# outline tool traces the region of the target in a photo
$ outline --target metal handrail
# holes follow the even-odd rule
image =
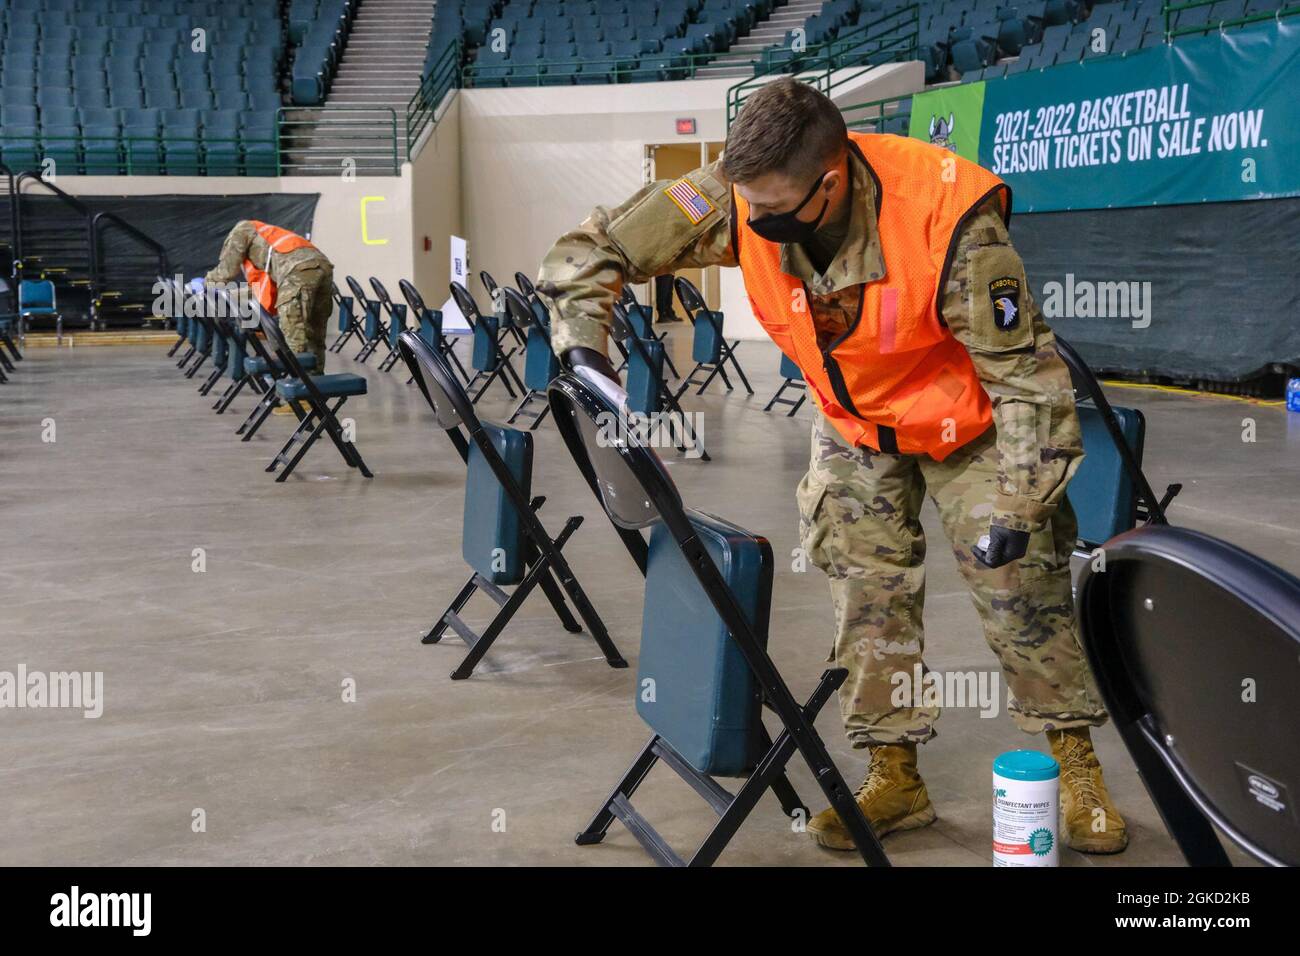
[[[435,61],[431,69],[422,77],[420,85],[408,102],[406,113],[406,149],[408,161],[412,159],[415,144],[426,127],[437,124],[436,109],[450,90],[460,88],[463,83],[462,71],[463,49],[462,41],[458,36],[446,46]]]
[[[168,256],[164,247],[150,236],[112,212],[102,211],[93,216],[90,224],[92,280],[97,286],[99,277],[99,254],[98,243],[101,221],[107,220],[124,231],[143,245],[151,248],[158,258],[158,276],[167,276],[170,271]]]
[[[21,196],[23,184],[28,181],[35,183],[53,193],[58,200],[80,214],[85,225],[87,247],[91,244],[90,222],[91,214],[87,206],[68,193],[31,171],[21,172],[13,181],[13,192],[16,205],[15,224],[15,242],[17,255],[15,257],[15,277],[22,277],[24,251],[22,251],[23,219]],[[88,247],[87,261],[89,266],[91,258]]]
[[[378,114],[385,118],[389,133],[381,139],[388,145],[388,161],[395,175],[400,175],[401,162],[399,156],[398,147],[396,110],[391,107],[290,107],[278,107],[276,127],[278,144],[277,154],[280,170],[297,165],[284,162],[284,143],[286,127],[319,127],[323,118],[331,124],[330,129],[373,129],[376,122],[357,114]],[[310,120],[297,120],[287,117],[287,113],[299,111],[317,114]],[[373,133],[352,137],[348,142],[373,142],[378,138]],[[330,114],[346,114],[348,119],[328,119]],[[335,149],[343,149],[342,145]]]
[[[733,122],[749,92],[761,86],[774,75],[788,73],[804,74],[815,73],[812,77],[799,76],[805,82],[809,82],[827,95],[835,88],[859,76],[878,65],[872,58],[879,53],[889,53],[890,57],[879,62],[891,62],[906,58],[914,58],[919,47],[919,4],[913,4],[893,10],[848,32],[799,52],[782,49],[764,51],[764,67],[756,70],[753,76],[730,87],[727,92],[727,126]],[[864,55],[867,59],[863,71],[832,81],[831,74],[843,68],[862,65]],[[875,50],[865,54],[862,49],[874,39],[880,44]]]

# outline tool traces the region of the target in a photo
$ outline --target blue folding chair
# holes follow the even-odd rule
[[[1139,410],[1111,406],[1096,376],[1073,347],[1057,334],[1056,342],[1059,353],[1069,369],[1074,384],[1085,452],[1085,457],[1067,487],[1067,496],[1078,519],[1079,554],[1090,553],[1104,542],[1139,523],[1168,524],[1165,510],[1182,488],[1181,483],[1170,484],[1158,499],[1141,469],[1146,421]]]
[[[383,320],[381,303],[376,299],[371,299],[355,277],[348,275],[345,281],[355,297],[356,304],[363,310],[362,328],[363,346],[354,358],[363,365],[381,344],[388,344],[388,326]]]
[[[400,303],[395,303],[382,283],[375,277],[371,277],[369,281],[382,307],[389,316],[387,327],[389,353],[379,365],[379,371],[389,372],[400,356],[397,346],[400,335],[406,328],[407,305]]]
[[[674,288],[685,311],[693,326],[692,358],[697,363],[678,390],[679,397],[694,384],[698,386],[696,394],[703,394],[715,377],[720,377],[728,391],[734,390],[724,367],[730,362],[748,393],[752,395],[753,391],[735,354],[739,341],[728,343],[723,335],[723,313],[709,310],[701,293],[689,280],[679,276],[674,279]],[[708,373],[702,381],[695,379],[700,372]]]
[[[54,319],[56,328],[56,340],[61,343],[63,331],[63,317],[57,306],[55,285],[50,279],[24,279],[19,282],[17,315],[20,341],[25,342],[26,331],[33,319]]]
[[[400,279],[399,286],[416,321],[420,336],[428,344],[437,350],[445,358],[458,374],[462,382],[468,383],[470,378],[454,350],[455,340],[443,331],[443,315],[441,310],[429,308],[414,285],[406,279]],[[413,375],[408,380],[408,384],[414,383],[415,379]]]
[[[636,711],[653,731],[649,741],[575,841],[581,846],[601,843],[615,820],[619,819],[658,864],[673,866],[711,866],[766,791],[772,790],[787,816],[806,819],[808,813],[787,777],[785,767],[797,750],[852,834],[865,863],[888,866],[888,860],[814,726],[817,714],[848,676],[844,668],[826,670],[807,702],[797,702],[767,651],[773,563],[769,542],[716,516],[687,510],[661,459],[637,439],[635,427],[626,422],[626,394],[597,373],[582,369],[559,376],[549,389],[556,423],[569,451],[646,579]],[[663,762],[710,805],[719,818],[699,848],[682,858],[630,803],[634,794],[658,762]],[[776,715],[782,727],[774,740],[761,721],[764,706]],[[734,795],[713,778],[718,776],[744,778]],[[623,431],[620,440],[610,441],[611,431]]]
[[[337,327],[339,334],[333,344],[328,348],[331,353],[340,353],[347,343],[354,337],[364,345],[365,341],[364,330],[356,316],[355,309],[356,300],[351,296],[343,296],[336,284],[332,283],[332,296],[338,310]]]
[[[498,318],[493,314],[485,314],[480,311],[475,300],[463,284],[454,281],[450,283],[451,295],[471,329],[472,343],[470,367],[475,372],[466,385],[467,391],[478,387],[472,398],[474,404],[479,401],[493,382],[500,379],[511,399],[517,399],[526,389],[510,361],[517,351],[513,346],[508,352],[502,346]]]
[[[680,452],[705,461],[711,460],[699,435],[692,427],[674,392],[669,388],[664,376],[664,366],[667,359],[665,344],[653,338],[642,338],[630,321],[627,306],[621,301],[612,306],[611,330],[616,346],[623,355],[627,378],[628,409],[641,421],[656,420],[668,429],[669,438]]]
[[[549,329],[539,317],[539,311],[544,313],[535,299],[530,299],[513,289],[502,289],[501,293],[512,324],[525,330],[525,352],[523,384],[526,391],[521,401],[507,419],[506,424],[513,424],[520,415],[531,419],[528,430],[535,430],[543,421],[549,411],[546,394],[550,381],[561,372],[561,363],[552,348]],[[542,405],[541,411],[534,410],[531,406],[539,401]]]
[[[467,468],[462,553],[473,573],[423,640],[427,644],[438,643],[449,628],[469,646],[469,653],[451,675],[452,680],[467,679],[533,589],[540,586],[565,630],[576,634],[583,629],[569,611],[563,596],[565,592],[611,667],[627,667],[561,551],[582,522],[581,516],[570,516],[560,534],[553,540],[537,516],[546,498],[531,496],[533,437],[530,433],[478,419],[472,400],[439,350],[410,329],[399,337],[399,350],[440,426],[447,434]],[[480,590],[500,608],[484,632],[476,633],[459,615],[472,596]],[[503,588],[515,588],[507,596]]]

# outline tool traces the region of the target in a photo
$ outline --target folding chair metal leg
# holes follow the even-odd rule
[[[199,388],[198,393],[203,396],[208,395],[220,379],[224,373],[224,369],[220,367],[215,367]]]
[[[619,819],[657,863],[668,866],[712,866],[767,789],[773,789],[788,816],[807,812],[785,774],[785,767],[796,751],[800,751],[831,803],[842,816],[866,864],[888,866],[888,860],[811,723],[848,674],[844,669],[826,670],[807,703],[782,718],[783,729],[773,743],[763,729],[761,743],[769,745],[743,785],[734,796],[707,775],[695,770],[663,737],[653,736],[583,831],[575,839],[580,846],[601,843],[614,819]],[[688,861],[684,860],[634,808],[630,799],[656,763],[662,760],[718,813],[720,819]]]
[[[167,357],[173,357],[180,347],[188,341],[185,336],[178,336],[177,340],[176,340],[166,353]]]
[[[249,441],[255,434],[272,412],[280,403],[273,383],[268,388],[258,404],[235,432],[242,435],[242,441]]]
[[[13,361],[21,361],[23,357],[9,332],[0,333],[0,341],[9,351],[12,356]]]
[[[205,351],[198,354],[196,361],[188,367],[184,374],[184,378],[192,379],[198,371],[205,363],[209,356],[209,352]]]
[[[739,340],[729,345],[723,340],[722,345],[723,356],[718,366],[723,367],[730,361],[746,390],[749,395],[755,394],[735,354],[735,348],[740,344]],[[722,378],[726,379],[724,370]]]
[[[552,569],[547,567],[539,580],[539,585],[550,603],[565,630],[571,633],[578,633],[582,632],[582,627],[575,618],[565,602],[562,590],[552,575]]]
[[[236,380],[232,380],[212,408],[219,415],[224,413],[242,389],[251,382],[251,376],[245,374]]]
[[[546,392],[538,390],[529,389],[519,404],[506,420],[506,424],[513,424],[518,417],[523,415],[533,419],[527,428],[531,431],[535,429],[542,423],[549,411]],[[540,412],[534,412],[529,407],[532,403],[540,400],[543,404]]]
[[[768,413],[774,406],[778,404],[791,406],[790,411],[786,413],[786,417],[793,417],[807,399],[806,386],[794,379],[786,378],[778,390],[764,407],[763,411]],[[795,400],[784,398],[783,394],[788,389],[796,389],[801,393],[799,398]]]

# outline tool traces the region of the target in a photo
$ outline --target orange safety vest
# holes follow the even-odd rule
[[[247,281],[258,301],[268,313],[276,314],[277,287],[270,275],[270,258],[272,253],[287,253],[303,248],[315,248],[309,241],[286,229],[251,219],[252,224],[258,234],[268,245],[268,251],[265,269],[259,268],[248,258],[244,259],[243,270]]]
[[[857,319],[823,351],[818,346],[807,286],[781,270],[781,245],[762,239],[747,226],[748,206],[732,187],[732,239],[754,315],[781,350],[799,366],[817,406],[851,446],[864,445],[887,453],[927,454],[938,461],[985,431],[992,422],[991,403],[978,378],[971,357],[946,326],[940,313],[942,297],[961,227],[992,194],[1001,196],[1004,218],[1010,218],[1011,191],[997,176],[949,151],[912,138],[850,132],[850,147],[865,163],[875,182],[878,226],[885,267],[884,278],[861,285]]]

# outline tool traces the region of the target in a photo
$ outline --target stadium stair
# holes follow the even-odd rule
[[[758,59],[764,50],[782,43],[788,32],[802,26],[808,17],[818,15],[825,4],[822,0],[792,0],[786,5],[775,7],[768,18],[759,20],[749,34],[731,45],[727,52],[732,55],[747,53],[752,53],[749,63],[738,63],[732,59],[726,63],[701,67],[697,72],[697,77],[702,79],[722,77],[747,77],[753,74],[752,61]]]
[[[388,120],[373,110],[391,107],[396,118],[398,162],[406,160],[406,111],[409,100],[419,87],[435,9],[435,0],[364,0],[359,7],[333,80],[323,104],[329,116],[309,111],[299,114],[302,121],[311,123],[286,136],[285,145],[291,171],[297,174],[327,174],[337,172],[344,157],[355,159],[357,174],[393,174],[391,127]]]

